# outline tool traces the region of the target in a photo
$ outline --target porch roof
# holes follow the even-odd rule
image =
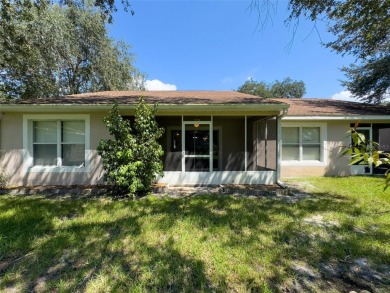
[[[288,108],[290,106],[282,101],[266,99],[251,95],[232,91],[108,91],[104,92],[87,93],[40,99],[22,100],[16,100],[0,103],[1,107],[4,111],[22,111],[39,112],[47,110],[58,112],[63,111],[94,111],[111,109],[113,101],[116,101],[123,110],[133,110],[141,97],[143,97],[147,103],[159,103],[159,114],[169,113],[194,112],[204,111],[209,112],[216,112],[220,114],[245,112],[246,113],[265,113],[275,115]]]
[[[280,101],[261,98],[253,95],[232,91],[106,91],[102,92],[87,93],[38,99],[24,100],[15,100],[8,103],[9,104],[87,104],[91,105],[96,104],[111,104],[114,100],[118,102],[118,104],[137,104],[140,97],[144,97],[148,103],[171,104],[277,104],[282,105],[286,101]]]

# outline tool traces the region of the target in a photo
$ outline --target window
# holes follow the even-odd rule
[[[46,166],[82,166],[85,162],[85,125],[84,121],[33,121],[33,165]]]
[[[25,115],[24,120],[24,148],[27,152],[25,159],[25,165],[32,171],[76,171],[86,171],[87,161],[87,151],[89,148],[89,115],[74,115],[45,115]]]
[[[294,126],[292,127],[282,127],[282,161],[292,161],[321,162],[323,161],[323,157],[321,145],[322,145],[321,140],[321,126]]]

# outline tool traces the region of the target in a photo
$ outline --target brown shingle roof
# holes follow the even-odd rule
[[[390,106],[380,106],[353,102],[329,99],[311,99],[307,98],[293,99],[283,99],[279,98],[277,99],[271,99],[279,102],[284,102],[290,105],[290,108],[288,110],[288,116],[349,116],[372,115],[390,115]]]
[[[172,104],[281,104],[285,101],[274,101],[257,97],[252,95],[231,91],[105,91],[107,92],[86,93],[82,94],[70,95],[62,97],[30,100],[21,100],[11,103],[24,104],[107,104],[111,104],[115,99],[120,104],[134,104],[138,103],[140,97],[144,97],[147,103]]]

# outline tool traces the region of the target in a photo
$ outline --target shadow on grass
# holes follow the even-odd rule
[[[213,195],[178,199],[165,199],[147,198],[135,201],[85,200],[50,200],[41,198],[15,197],[0,197],[0,289],[14,289],[22,291],[41,291],[55,289],[69,291],[143,291],[169,292],[236,291],[259,291],[293,289],[297,290],[334,289],[373,289],[364,282],[351,282],[351,278],[343,280],[340,276],[318,271],[323,264],[364,257],[375,262],[390,263],[390,256],[380,247],[389,242],[388,226],[383,223],[380,229],[368,231],[363,234],[354,231],[354,219],[364,215],[364,208],[357,205],[355,200],[328,194],[315,194],[311,197],[292,203],[277,199],[261,198],[240,198]],[[317,215],[337,212],[342,219],[338,225],[321,227],[305,223],[305,219]],[[181,233],[189,233],[188,228],[194,232],[193,240],[189,240],[188,244],[201,248],[190,253],[179,245]],[[224,252],[235,254],[242,263],[239,269],[234,261],[227,260]],[[293,263],[304,263],[309,272],[294,270]],[[316,279],[318,275],[326,280],[337,279],[333,285]],[[216,243],[223,253],[217,255],[211,248]],[[220,270],[218,263],[223,263],[226,267]],[[380,245],[372,245],[373,237]],[[384,279],[378,286],[386,286]],[[204,253],[210,254],[209,258],[204,258]]]

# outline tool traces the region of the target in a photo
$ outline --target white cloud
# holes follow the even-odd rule
[[[163,83],[162,81],[155,79],[153,80],[146,80],[145,85],[146,90],[151,91],[175,91],[177,90],[177,86],[172,84],[167,83]]]
[[[341,91],[332,95],[331,98],[331,99],[347,101],[360,102],[355,98],[357,97],[353,97],[351,92],[347,90],[342,90],[344,91]]]
[[[232,77],[226,77],[222,79],[221,83],[224,84],[230,84],[234,82],[232,81],[234,81]]]

